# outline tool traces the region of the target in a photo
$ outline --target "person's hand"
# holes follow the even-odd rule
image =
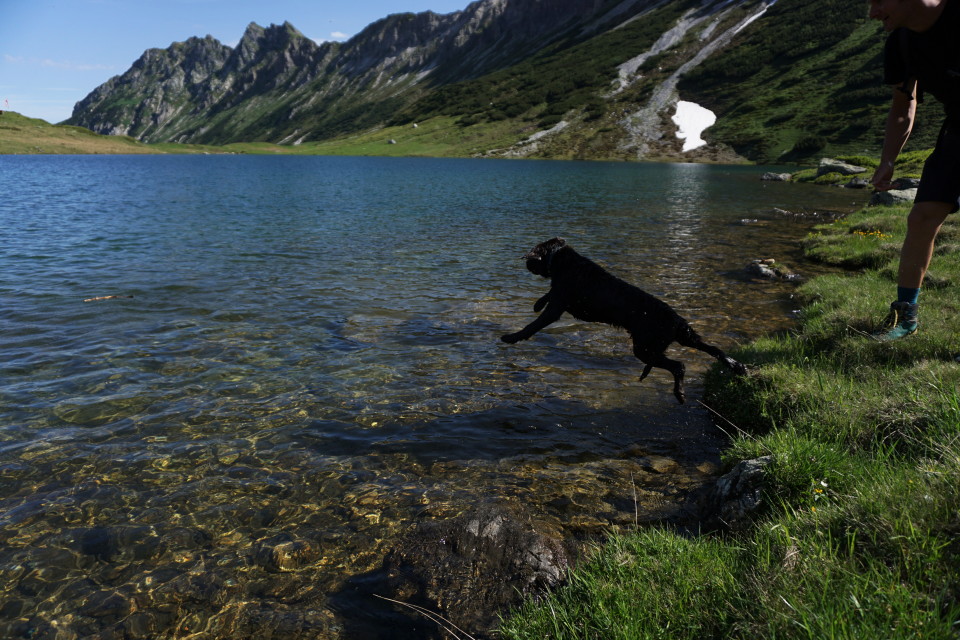
[[[894,172],[894,165],[893,161],[882,161],[876,170],[870,182],[877,191],[888,191],[893,188],[892,180]]]

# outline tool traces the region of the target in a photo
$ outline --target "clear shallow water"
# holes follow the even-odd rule
[[[759,182],[757,167],[409,159],[260,157],[0,157],[0,603],[0,636],[82,637],[99,631],[135,637],[231,637],[279,628],[289,637],[334,637],[355,612],[329,602],[347,578],[376,567],[391,542],[421,519],[452,516],[481,501],[515,502],[558,531],[583,538],[635,519],[634,490],[645,522],[670,514],[683,491],[715,473],[719,440],[699,399],[698,378],[711,362],[706,355],[680,348],[673,353],[688,364],[688,405],[675,405],[668,373],[655,371],[643,384],[623,332],[567,319],[519,345],[503,345],[498,336],[525,326],[548,283],[526,272],[519,256],[539,241],[558,235],[611,271],[672,303],[711,342],[727,347],[790,324],[790,285],[752,282],[741,274],[744,264],[757,256],[797,262],[796,241],[809,225],[773,211],[846,211],[864,202],[852,191]],[[653,455],[676,462],[668,473],[651,473]],[[133,297],[83,302],[107,294]]]

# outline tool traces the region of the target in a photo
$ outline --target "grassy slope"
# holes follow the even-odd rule
[[[891,91],[882,84],[881,57],[883,34],[876,23],[867,20],[865,6],[843,0],[780,0],[729,47],[715,54],[681,81],[680,95],[715,110],[720,121],[706,133],[708,139],[727,145],[744,156],[757,161],[810,161],[825,155],[878,154]],[[542,143],[535,157],[595,159],[632,158],[620,149],[622,114],[636,111],[660,82],[701,47],[698,30],[645,65],[642,80],[612,99],[607,97],[618,64],[646,50],[688,5],[676,1],[626,26],[583,41],[566,39],[515,65],[478,78],[436,88],[393,116],[379,135],[384,139],[410,138],[403,128],[441,117],[446,127],[435,136],[443,155],[466,155],[507,147],[566,118],[572,126]],[[909,144],[911,150],[931,147],[939,126],[939,103],[928,99]],[[353,152],[371,134],[357,134],[320,143],[324,147]],[[375,144],[361,149],[361,153],[403,154],[402,147],[382,152]],[[741,8],[717,29],[722,31],[747,14]],[[832,16],[828,24],[823,23],[823,15]]]
[[[237,145],[233,148],[193,145],[166,144],[148,145],[127,136],[108,136],[97,134],[83,127],[50,124],[44,120],[29,118],[15,112],[5,111],[0,117],[0,154],[151,154],[174,153],[223,153],[227,152],[248,153],[268,153],[274,150],[286,152],[289,148],[272,145]]]
[[[246,143],[224,146],[169,144],[145,144],[126,136],[108,136],[97,134],[85,128],[65,125],[54,125],[40,119],[29,118],[15,112],[5,111],[0,117],[0,154],[153,154],[176,153],[180,154],[201,153],[246,153],[255,154],[290,153],[300,151],[300,147],[289,147],[263,143]],[[308,154],[310,149],[302,149]]]
[[[253,142],[224,145],[189,145],[170,143],[145,144],[125,136],[102,136],[81,127],[55,125],[7,111],[0,118],[0,154],[134,154],[167,153],[215,153],[313,155],[358,155],[456,157],[481,153],[491,144],[509,145],[520,134],[512,122],[483,123],[464,130],[448,117],[435,117],[415,127],[408,125],[380,128],[330,141],[292,146]]]
[[[866,4],[835,0],[780,0],[764,14],[762,28],[747,31],[735,45],[715,55],[680,81],[680,94],[717,112],[719,122],[707,132],[708,139],[725,143],[752,159],[766,162],[800,160],[825,154],[878,154],[891,90],[882,83],[882,46],[885,37],[877,22],[867,20]],[[909,149],[932,147],[942,118],[940,105],[931,98],[920,108],[928,112],[919,118]]]
[[[109,136],[102,136],[80,127],[52,125],[43,120],[27,118],[15,112],[5,111],[0,117],[0,154],[128,154],[157,153],[153,149],[129,137]]]
[[[102,136],[80,127],[53,125],[42,120],[28,118],[13,112],[5,112],[0,118],[0,154],[89,154],[214,153],[310,155],[405,156],[460,157],[482,153],[494,145],[508,146],[516,137],[525,135],[514,123],[506,121],[483,123],[467,128],[459,127],[452,118],[440,116],[419,123],[416,128],[411,124],[375,129],[330,141],[292,146],[259,142],[237,143],[222,146],[208,145],[189,145],[170,143],[145,144],[125,136]]]
[[[815,279],[800,289],[806,300],[799,329],[788,335],[770,336],[740,350],[738,357],[757,367],[748,378],[713,377],[709,403],[736,425],[738,434],[726,456],[728,463],[764,455],[775,456],[764,494],[768,508],[748,533],[687,539],[657,529],[618,534],[545,603],[528,605],[502,626],[506,638],[926,638],[957,638],[960,613],[960,403],[960,339],[955,328],[960,306],[960,221],[952,218],[943,229],[922,299],[921,331],[911,338],[887,345],[869,338],[894,295],[896,266],[907,208],[869,208],[845,220],[821,227],[804,242],[809,256],[858,270]]]
[[[720,120],[705,136],[757,162],[810,161],[825,155],[878,154],[891,91],[882,84],[881,57],[883,34],[876,23],[867,20],[865,6],[843,0],[780,0],[726,49],[715,54],[681,81],[680,95],[715,110]],[[643,79],[612,99],[607,96],[618,64],[646,50],[688,5],[675,1],[624,27],[581,41],[571,36],[516,64],[475,79],[438,87],[391,116],[384,127],[319,143],[324,152],[405,155],[403,147],[382,150],[377,140],[395,139],[401,144],[413,135],[405,129],[412,124],[440,120],[445,124],[422,149],[415,143],[409,154],[416,155],[438,145],[441,155],[468,155],[509,146],[566,118],[572,125],[541,143],[535,157],[594,159],[633,158],[620,149],[622,115],[640,109],[655,86],[700,48],[699,30],[644,65]],[[932,147],[941,119],[939,103],[931,99],[924,104],[908,150]],[[747,14],[741,8],[718,27],[722,31]],[[420,132],[419,143],[428,142]]]

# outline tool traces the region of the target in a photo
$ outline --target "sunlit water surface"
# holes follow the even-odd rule
[[[688,365],[688,405],[676,405],[667,372],[656,371],[642,383],[623,331],[566,319],[528,341],[509,347],[497,338],[533,320],[532,304],[549,285],[525,271],[519,256],[538,242],[560,234],[580,252],[675,306],[707,340],[726,348],[791,324],[793,285],[751,281],[742,271],[749,259],[771,257],[800,264],[796,241],[813,222],[774,211],[837,212],[863,203],[858,192],[759,181],[757,167],[409,159],[261,157],[0,157],[0,637],[245,637],[268,629],[287,637],[335,637],[356,612],[330,602],[346,579],[377,567],[389,545],[419,521],[455,515],[481,502],[513,503],[572,537],[598,536],[610,525],[655,521],[674,512],[683,493],[716,474],[721,438],[699,400],[708,356],[684,348],[671,351]],[[305,551],[279,565],[269,550],[288,542]]]

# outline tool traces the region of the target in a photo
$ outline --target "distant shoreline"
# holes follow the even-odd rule
[[[145,143],[128,136],[101,135],[82,127],[50,123],[40,119],[30,118],[15,112],[5,111],[0,117],[0,155],[200,155],[270,155],[465,158],[568,160],[623,162],[686,162],[704,164],[754,165],[754,163],[729,151],[703,147],[689,152],[681,157],[654,157],[639,159],[627,156],[587,158],[548,156],[523,157],[496,150],[469,150],[457,144],[455,136],[447,136],[448,123],[440,122],[408,130],[382,129],[344,138],[319,142],[310,142],[295,146],[261,142],[232,143],[225,145],[166,143]]]

